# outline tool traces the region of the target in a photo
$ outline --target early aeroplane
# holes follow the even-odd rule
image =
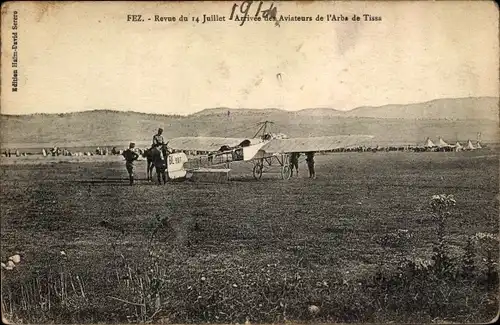
[[[207,170],[214,167],[225,167],[228,171],[231,163],[241,161],[253,161],[253,175],[256,180],[261,178],[265,168],[272,166],[273,162],[280,168],[281,179],[290,179],[291,173],[289,162],[289,154],[296,152],[300,153],[311,152],[326,152],[344,148],[345,149],[359,147],[369,142],[374,137],[369,135],[345,135],[299,138],[290,138],[266,132],[267,125],[273,122],[266,121],[261,123],[261,126],[253,138],[198,137],[182,137],[171,139],[167,147],[175,152],[168,155],[167,168],[170,179],[183,178],[188,178],[197,170]],[[190,160],[184,152],[202,152],[206,153]]]

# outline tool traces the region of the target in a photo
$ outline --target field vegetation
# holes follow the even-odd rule
[[[317,180],[307,179],[305,163],[301,163],[300,177],[282,182],[277,174],[265,174],[260,182],[251,179],[249,166],[236,166],[230,183],[175,183],[159,186],[140,180],[136,186],[128,186],[125,167],[121,162],[52,163],[43,165],[11,165],[1,167],[1,261],[6,264],[10,256],[19,254],[20,262],[10,269],[2,268],[2,313],[10,320],[22,323],[47,323],[145,322],[166,323],[358,322],[489,322],[498,312],[498,263],[499,168],[498,153],[483,150],[478,152],[440,153],[351,153],[317,156]],[[145,179],[145,167],[139,162],[138,176]]]

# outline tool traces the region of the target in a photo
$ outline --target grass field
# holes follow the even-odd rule
[[[355,153],[318,156],[316,162],[318,180],[307,179],[305,163],[301,163],[301,177],[282,182],[277,174],[265,174],[260,182],[252,180],[250,166],[235,166],[232,182],[220,184],[183,182],[158,186],[140,179],[135,187],[129,187],[123,162],[95,162],[10,165],[1,167],[1,209],[2,263],[15,253],[21,254],[22,262],[11,271],[2,270],[2,309],[15,320],[27,322],[107,322],[148,321],[168,323],[321,321],[334,322],[421,322],[442,321],[479,322],[493,320],[498,310],[497,284],[487,280],[483,251],[478,245],[473,251],[474,271],[467,278],[461,272],[468,237],[481,232],[498,236],[499,197],[499,162],[497,153],[484,150],[475,152],[447,153]],[[429,201],[432,196],[441,193],[454,195],[456,203],[446,221],[444,240],[453,271],[437,273],[430,268],[409,269],[406,262],[417,259],[432,260],[434,243],[439,240]],[[144,162],[139,162],[136,174],[145,179]],[[491,252],[498,261],[498,244]]]

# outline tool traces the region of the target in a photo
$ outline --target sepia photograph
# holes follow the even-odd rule
[[[212,324],[423,323],[427,324],[494,323],[499,313],[500,118],[499,7],[494,1],[14,1],[1,3],[0,179],[1,259],[1,310],[3,324]]]

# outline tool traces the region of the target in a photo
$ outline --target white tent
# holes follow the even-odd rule
[[[481,149],[482,147],[480,144],[480,142],[477,142],[476,147],[476,149]]]
[[[465,148],[465,150],[474,150],[476,149],[473,145],[471,141],[472,140],[468,140],[468,142]]]
[[[457,141],[455,145],[455,151],[460,151],[464,148],[463,147],[460,143],[460,142]]]
[[[436,145],[429,139],[431,138],[427,138],[426,142],[424,146],[427,147],[436,147]]]
[[[438,142],[438,146],[441,147],[449,147],[451,146],[447,143],[440,137]]]

